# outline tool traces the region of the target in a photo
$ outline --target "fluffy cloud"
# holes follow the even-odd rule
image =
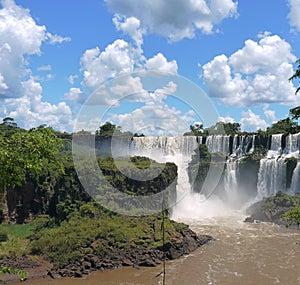
[[[203,66],[203,76],[208,89],[209,95],[220,99],[224,104],[234,106],[251,106],[271,103],[294,104],[298,98],[294,97],[295,87],[286,79],[293,74],[293,64],[296,58],[291,51],[291,46],[277,35],[271,35],[266,33],[261,35],[259,41],[247,40],[244,47],[233,54],[229,57],[223,54],[215,57],[212,61]]]
[[[143,107],[136,109],[132,113],[117,115],[118,114],[113,115],[110,119],[117,124],[122,126],[123,129],[138,133],[143,133],[147,135],[173,135],[171,136],[181,135],[188,130],[188,124],[190,121],[187,122],[181,112],[175,109],[176,108],[171,108],[165,105],[162,106],[148,105],[143,106]]]
[[[65,102],[61,102],[56,105],[45,102],[42,101],[42,88],[40,83],[34,81],[31,77],[30,79],[22,83],[23,87],[25,91],[23,96],[18,98],[12,98],[4,99],[2,105],[0,109],[2,114],[6,117],[8,116],[14,118],[16,122],[22,122],[22,126],[26,128],[36,127],[44,123],[56,129],[64,131],[65,130],[69,130],[72,126],[73,123],[72,118],[72,113],[69,107]]]
[[[237,15],[237,2],[230,0],[213,0],[209,1],[203,0],[172,0],[160,1],[142,0],[138,1],[134,0],[128,0],[125,2],[122,0],[105,0],[108,6],[118,17],[122,16],[128,18],[134,17],[140,21],[143,32],[156,33],[166,37],[171,41],[177,41],[186,38],[193,38],[197,29],[206,34],[212,33],[215,25],[217,24],[226,18]]]
[[[70,88],[69,92],[67,93],[65,93],[64,97],[66,100],[73,101],[77,102],[80,101],[83,94],[83,93],[80,88]]]
[[[158,98],[162,97],[160,90],[153,93],[145,91],[140,78],[130,74],[134,72],[149,70],[173,74],[177,74],[178,67],[175,60],[169,61],[165,58],[163,54],[159,53],[151,58],[147,59],[143,56],[143,51],[124,40],[119,39],[108,45],[102,52],[98,47],[92,49],[86,50],[81,59],[81,69],[84,78],[81,84],[85,92],[85,96],[72,96],[75,90],[73,87],[68,93],[67,98],[80,98],[80,102],[90,94],[93,94],[93,98],[86,103],[91,104],[104,104],[113,105],[118,103],[118,100],[126,96],[128,101],[143,102],[149,102],[155,100],[157,103]],[[134,23],[126,23],[122,29],[128,28],[128,33],[133,33],[134,29],[129,29],[128,26],[133,26],[135,22],[137,28],[139,23],[134,21]],[[74,83],[74,76],[69,76],[69,82]],[[107,81],[110,79],[115,79],[112,81]],[[164,95],[166,94],[166,89]]]
[[[265,117],[271,122],[269,123],[273,123],[276,122],[276,115],[274,110],[272,110],[268,109],[268,106],[264,106],[264,109],[263,107]]]
[[[85,52],[81,59],[81,64],[84,77],[84,85],[92,89],[96,89],[102,83],[106,80],[113,77],[124,74],[132,72],[134,67],[134,62],[131,50],[131,46],[124,40],[118,39],[113,43],[107,46],[102,53],[98,47],[85,51]]]
[[[289,0],[290,12],[288,16],[290,23],[291,27],[292,27],[300,31],[300,17],[299,19],[300,11],[300,2],[297,0]]]
[[[256,131],[259,129],[265,129],[268,125],[265,120],[262,119],[259,115],[254,113],[252,110],[247,110],[249,111],[242,112],[242,117],[240,122],[242,131],[246,130],[249,131]]]
[[[233,118],[228,115],[224,117],[221,117],[223,116],[218,117],[218,122],[229,123],[235,123],[235,119]]]
[[[118,15],[116,15],[113,19],[113,21],[117,29],[123,31],[123,33],[128,34],[134,41],[140,50],[143,43],[143,31],[140,27],[140,20],[134,17],[125,18]]]
[[[158,54],[151,58],[147,60],[145,66],[148,70],[152,70],[169,73],[173,74],[177,74],[178,66],[177,67],[177,62],[174,60],[168,62],[164,55],[160,53],[158,53]]]
[[[21,81],[28,72],[26,69],[26,63],[24,57],[26,55],[40,54],[40,48],[42,43],[45,39],[46,27],[37,25],[30,15],[29,11],[18,6],[11,0],[3,0],[1,3],[3,8],[0,11],[0,73],[2,76],[2,83],[5,83],[6,87],[4,97],[14,97],[21,96],[23,92]]]
[[[11,116],[23,127],[28,128],[45,123],[60,130],[65,130],[71,126],[72,118],[70,109],[63,101],[57,105],[42,101],[42,88],[39,82],[31,76],[31,71],[29,67],[30,55],[41,55],[41,45],[48,40],[53,44],[58,42],[62,42],[66,39],[56,35],[54,36],[47,32],[46,27],[42,25],[38,25],[31,16],[29,10],[16,5],[13,0],[0,0],[2,7],[0,10],[0,96],[1,101],[0,114],[1,117]],[[51,65],[38,68],[41,70],[47,71],[51,70]],[[48,73],[47,78],[51,79],[52,75]]]

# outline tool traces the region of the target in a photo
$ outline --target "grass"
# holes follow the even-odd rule
[[[29,237],[31,236],[33,228],[31,224],[16,225],[10,224],[4,224],[0,225],[0,233],[6,233],[8,237],[7,241],[1,242],[0,245],[0,258],[7,257],[19,257],[28,254]]]
[[[1,224],[0,227],[0,232],[5,232],[9,234],[10,236],[24,239],[29,238],[29,237],[32,233],[33,228],[31,224],[29,223],[27,224],[18,225],[12,224]]]

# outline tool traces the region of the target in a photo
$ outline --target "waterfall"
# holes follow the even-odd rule
[[[275,158],[263,158],[260,162],[260,166],[258,175],[257,196],[257,200],[261,200],[262,198],[267,197],[274,195],[280,190],[284,191],[286,188],[286,163],[284,157],[279,157]]]
[[[257,200],[260,200],[265,197],[268,197],[275,194],[280,190],[284,191],[286,188],[286,166],[285,157],[281,157],[282,151],[282,134],[276,134],[271,136],[271,145],[269,150],[267,154],[267,157],[260,160],[260,164],[258,176],[257,193]]]
[[[238,186],[239,163],[239,162],[238,158],[237,160],[227,160],[226,165],[224,176],[224,188],[227,195],[229,201],[234,201],[237,196]]]
[[[256,135],[253,135],[252,138],[251,144],[251,148],[249,152],[252,153],[254,152],[255,146],[255,139]]]
[[[289,134],[286,138],[286,146],[284,151],[287,155],[296,157],[299,156],[300,146],[300,133],[296,133],[298,134]]]
[[[181,198],[189,192],[190,192],[191,186],[189,181],[189,177],[187,169],[195,150],[202,141],[202,137],[188,136],[183,136],[181,137],[134,137],[131,146],[131,155],[135,155],[148,157],[157,161],[161,163],[172,162],[176,164],[178,170],[177,187],[176,185],[177,198]]]
[[[270,139],[269,149],[265,157],[260,160],[256,186],[257,194],[256,199],[258,200],[275,194],[280,190],[294,193],[300,190],[300,133],[285,136],[281,134],[273,134]],[[176,189],[178,198],[191,192],[191,188],[189,176],[187,170],[195,150],[200,144],[204,143],[204,137],[200,136],[180,136],[176,137],[159,136],[155,137],[133,137],[129,143],[125,141],[117,142],[115,147],[117,150],[126,148],[120,145],[127,143],[127,150],[132,155],[136,155],[148,157],[161,163],[172,162],[176,164],[178,169],[178,177]],[[228,198],[239,196],[243,190],[243,185],[238,185],[241,181],[239,177],[240,162],[246,154],[252,153],[256,147],[260,145],[260,140],[256,139],[256,135],[210,135],[205,138],[205,143],[208,149],[212,153],[221,152],[227,154],[227,160],[225,166],[223,183],[224,191]],[[286,189],[287,182],[287,158],[294,157],[298,159],[298,163],[292,174],[288,176],[291,180],[290,189]],[[191,193],[190,201],[200,198]],[[210,185],[205,185],[204,189],[215,189]],[[215,180],[211,176],[210,179]]]
[[[294,194],[298,192],[300,192],[300,162],[298,162],[295,169],[294,168],[292,179],[291,186],[289,190],[290,195],[291,194]]]
[[[234,135],[233,139],[232,152],[232,156],[235,157],[241,157],[248,153],[248,152],[251,153],[254,151],[255,145],[255,135],[250,136],[248,135]]]
[[[267,155],[268,158],[271,158],[280,156],[282,152],[282,134],[273,134],[271,138],[271,145]]]
[[[213,153],[220,152],[229,153],[229,144],[230,136],[228,135],[211,135],[207,137],[206,141],[206,145],[209,151],[209,152]]]

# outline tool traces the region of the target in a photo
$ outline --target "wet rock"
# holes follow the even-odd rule
[[[249,223],[254,223],[255,220],[251,217],[246,217],[244,221],[244,222]]]

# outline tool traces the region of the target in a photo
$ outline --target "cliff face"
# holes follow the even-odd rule
[[[78,209],[81,205],[92,200],[81,184],[77,176],[71,157],[64,157],[64,174],[59,173],[55,168],[51,169],[45,167],[41,174],[27,178],[27,182],[22,186],[7,190],[7,198],[10,221],[18,223],[28,222],[35,216],[39,214],[48,214],[55,217],[62,221],[74,210]],[[152,161],[153,168],[148,170],[148,172],[154,172],[155,179],[147,181],[131,179],[122,174],[122,169],[119,170],[113,159],[108,158],[98,160],[101,170],[107,181],[114,187],[120,191],[130,195],[147,195],[154,194],[166,189],[170,185],[172,185],[169,197],[172,201],[176,200],[176,190],[177,168],[175,164],[169,163],[161,165]],[[142,158],[136,158],[135,162],[137,167],[121,161],[121,166],[132,173],[132,177],[135,177],[134,172],[139,167],[143,167],[147,169],[147,162]],[[100,194],[103,185],[98,185]]]

